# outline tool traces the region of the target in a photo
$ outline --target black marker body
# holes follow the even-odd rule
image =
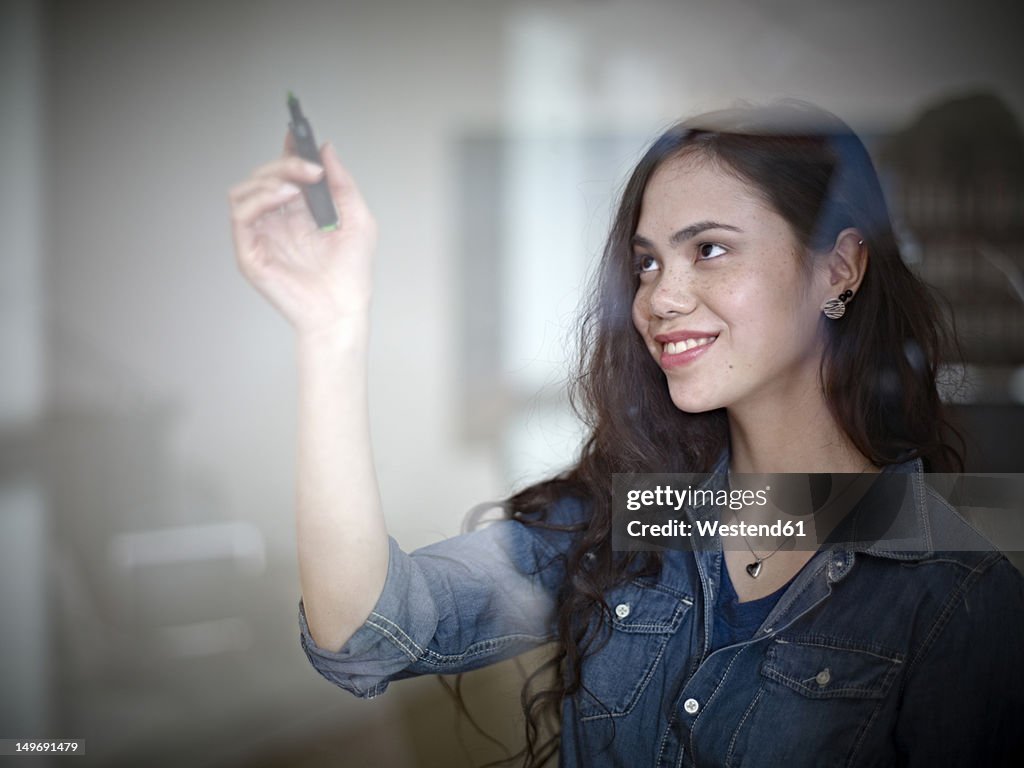
[[[308,207],[319,229],[335,229],[338,224],[338,218],[325,177],[315,183],[303,186],[303,193]],[[289,93],[288,104],[291,117],[290,129],[297,153],[303,158],[314,163],[322,164],[310,124],[303,115],[297,98]]]

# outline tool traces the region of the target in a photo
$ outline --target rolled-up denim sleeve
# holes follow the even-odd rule
[[[338,652],[318,647],[310,634],[301,600],[299,607],[300,642],[311,664],[324,678],[362,698],[380,695],[392,680],[423,674],[444,674],[468,671],[518,654],[554,638],[555,597],[564,573],[561,554],[568,545],[568,534],[556,534],[511,520],[494,523],[485,528],[406,553],[391,538],[388,571],[383,590],[367,620]]]

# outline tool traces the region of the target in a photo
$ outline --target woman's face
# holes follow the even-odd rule
[[[686,156],[668,161],[657,170],[646,188],[634,241],[634,257],[641,281],[633,302],[633,321],[649,350],[664,371],[673,403],[684,412],[702,412],[722,407],[733,409],[756,407],[789,408],[796,416],[805,397],[821,397],[817,374],[822,351],[819,335],[820,305],[829,294],[829,284],[820,273],[809,275],[800,264],[800,247],[789,224],[763,201],[752,187],[712,161]]]

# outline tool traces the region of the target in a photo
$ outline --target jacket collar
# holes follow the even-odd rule
[[[925,559],[934,554],[933,536],[929,512],[929,496],[921,459],[917,458],[884,467],[867,493],[836,527],[819,549],[835,552],[829,567],[839,578],[851,567],[854,553],[862,553],[895,560],[911,561]],[[728,477],[729,453],[727,449],[715,464],[709,481],[711,485],[725,487]]]
[[[851,552],[862,552],[876,556],[899,560],[921,560],[934,554],[933,536],[929,511],[929,497],[921,458],[885,467],[879,475],[878,480],[848,517],[837,528],[835,540]]]

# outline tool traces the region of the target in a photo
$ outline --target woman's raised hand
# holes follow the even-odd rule
[[[344,169],[330,143],[320,149],[323,169],[293,154],[289,135],[283,156],[256,169],[248,178],[231,188],[229,196],[236,259],[244,276],[283,314],[301,336],[331,335],[353,322],[366,322],[372,285],[372,259],[376,244],[376,224],[350,174]],[[315,182],[325,173],[339,218],[339,227],[331,232],[319,230],[302,197],[300,185]]]

